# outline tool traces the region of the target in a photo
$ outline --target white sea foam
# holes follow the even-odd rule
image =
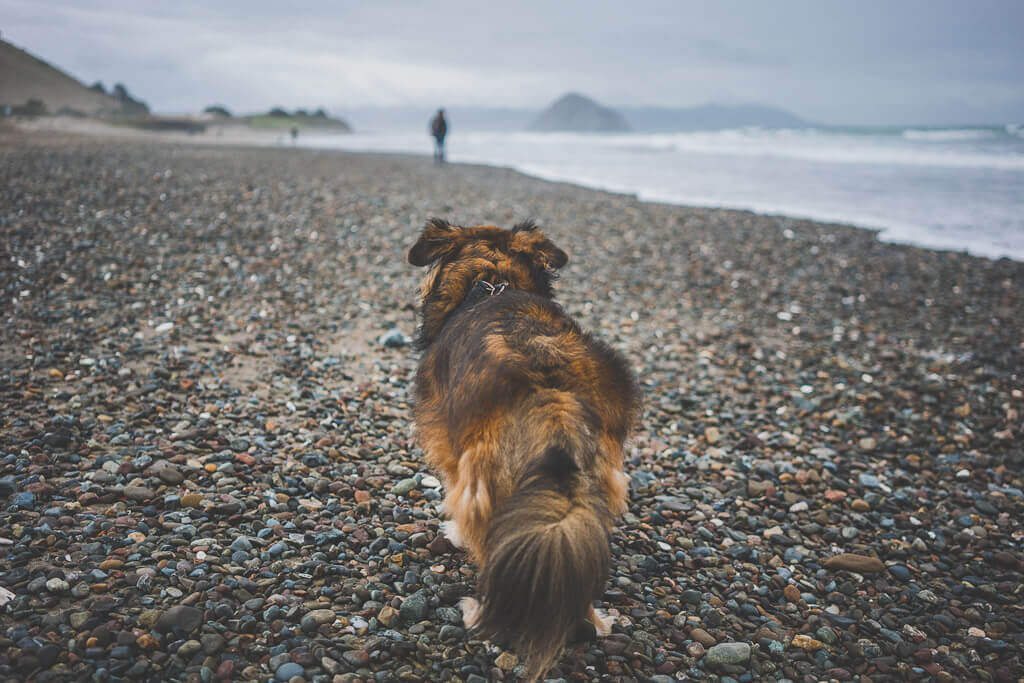
[[[717,206],[852,224],[881,230],[881,239],[946,249],[964,249],[978,255],[1024,259],[1024,140],[1018,127],[979,129],[886,129],[868,130],[796,129],[765,130],[753,128],[707,132],[609,135],[472,132],[452,132],[449,153],[451,161],[510,166],[539,177],[632,194],[648,200],[699,206]],[[299,142],[308,146],[373,151],[431,153],[430,140],[421,131],[307,138]]]
[[[967,128],[965,129],[908,129],[903,131],[902,136],[910,140],[933,141],[977,140],[991,138],[997,134],[994,130],[986,128]]]

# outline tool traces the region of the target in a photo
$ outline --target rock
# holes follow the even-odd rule
[[[825,643],[802,634],[798,634],[793,637],[790,645],[810,652],[814,652],[823,648]]]
[[[885,570],[885,566],[883,562],[877,558],[873,557],[848,553],[843,553],[826,559],[822,564],[828,569],[853,571],[859,573],[877,573]]]
[[[510,672],[519,664],[518,658],[516,655],[509,652],[502,652],[495,660],[495,665],[503,671]]]
[[[295,677],[301,677],[305,675],[305,668],[294,662],[288,662],[279,666],[275,671],[275,678],[279,681],[288,681]]]
[[[307,615],[315,620],[318,625],[329,624],[335,621],[336,616],[333,610],[329,609],[318,609],[310,611]]]
[[[197,508],[201,506],[203,499],[202,495],[195,493],[189,493],[181,496],[179,503],[183,508]]]
[[[692,639],[702,644],[706,648],[710,648],[716,644],[716,639],[703,629],[699,628],[694,628],[690,630],[689,634]]]
[[[403,496],[406,495],[418,487],[418,483],[416,479],[412,478],[407,478],[399,481],[396,485],[392,487],[392,493]]]
[[[62,593],[66,592],[71,588],[68,582],[60,578],[53,578],[46,581],[45,585],[47,590],[53,593]]]
[[[201,649],[201,645],[199,641],[195,640],[187,640],[178,648],[178,654],[185,659],[189,659]]]
[[[152,499],[155,495],[155,492],[150,488],[142,486],[126,486],[123,491],[126,498],[137,501],[144,501]]]
[[[11,501],[14,507],[31,510],[35,510],[36,497],[33,493],[24,491],[16,494]]]
[[[707,650],[704,661],[709,668],[716,668],[726,665],[741,665],[746,663],[750,658],[751,652],[751,648],[748,643],[738,642],[728,642],[715,645]]]
[[[405,598],[399,609],[399,615],[402,621],[406,624],[412,624],[426,619],[429,612],[429,595],[425,589],[422,589]]]
[[[439,533],[427,544],[428,550],[434,555],[443,555],[452,552],[454,548],[444,535]]]
[[[168,466],[157,469],[157,476],[164,482],[171,485],[176,485],[181,483],[184,479],[184,475],[176,468],[172,466]]]
[[[407,345],[409,342],[408,338],[397,328],[391,328],[379,337],[378,342],[381,346],[388,348],[399,348]]]
[[[877,476],[869,473],[861,473],[858,478],[860,485],[866,488],[878,488],[880,485],[880,481]]]
[[[179,605],[170,608],[159,617],[155,624],[155,630],[161,633],[169,633],[176,629],[180,630],[186,633],[191,633],[199,627],[203,619],[203,612],[196,608],[184,605]]]
[[[208,655],[215,655],[224,649],[226,642],[223,636],[219,634],[203,634],[200,639],[200,641],[203,651]]]
[[[154,636],[148,633],[144,633],[136,638],[136,643],[139,648],[144,651],[152,650],[159,646],[159,643]]]
[[[536,131],[614,132],[629,131],[629,126],[621,114],[614,110],[603,106],[591,99],[576,93],[568,93],[559,98],[539,114],[529,125],[529,130]]]
[[[377,615],[379,621],[386,626],[390,626],[393,620],[398,614],[397,610],[396,610],[390,606],[384,606]]]
[[[250,552],[253,547],[251,541],[244,536],[238,536],[231,544],[230,548],[235,551]]]
[[[357,650],[350,650],[343,653],[342,657],[350,666],[357,668],[365,667],[369,662],[369,654],[366,650],[361,649]]]

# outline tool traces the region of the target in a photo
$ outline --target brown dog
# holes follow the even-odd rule
[[[590,620],[602,636],[611,628],[594,611],[591,601],[600,596],[611,564],[608,537],[614,518],[626,510],[627,478],[623,472],[623,443],[639,412],[636,379],[621,356],[580,329],[552,299],[553,272],[567,263],[567,256],[529,222],[507,230],[492,226],[461,228],[433,218],[407,256],[411,265],[431,267],[422,285],[420,347],[424,352],[417,372],[415,417],[421,444],[446,485],[444,532],[456,546],[465,547],[480,567],[478,600],[463,600],[464,622],[485,637],[506,639],[523,657],[532,678],[554,665],[566,641],[583,619]]]

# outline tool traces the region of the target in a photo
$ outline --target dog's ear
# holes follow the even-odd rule
[[[427,266],[455,250],[462,229],[451,225],[443,219],[432,218],[426,224],[419,239],[411,248],[408,253],[408,263],[417,266]]]
[[[510,250],[524,255],[531,260],[548,269],[558,269],[566,265],[568,258],[566,253],[543,235],[532,221],[526,221],[515,226],[512,231],[512,238],[510,244]]]

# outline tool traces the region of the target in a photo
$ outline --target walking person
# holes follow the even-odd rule
[[[444,110],[443,108],[438,110],[430,125],[430,131],[435,140],[434,160],[437,165],[442,165],[445,161],[444,141],[447,131],[447,123]]]

